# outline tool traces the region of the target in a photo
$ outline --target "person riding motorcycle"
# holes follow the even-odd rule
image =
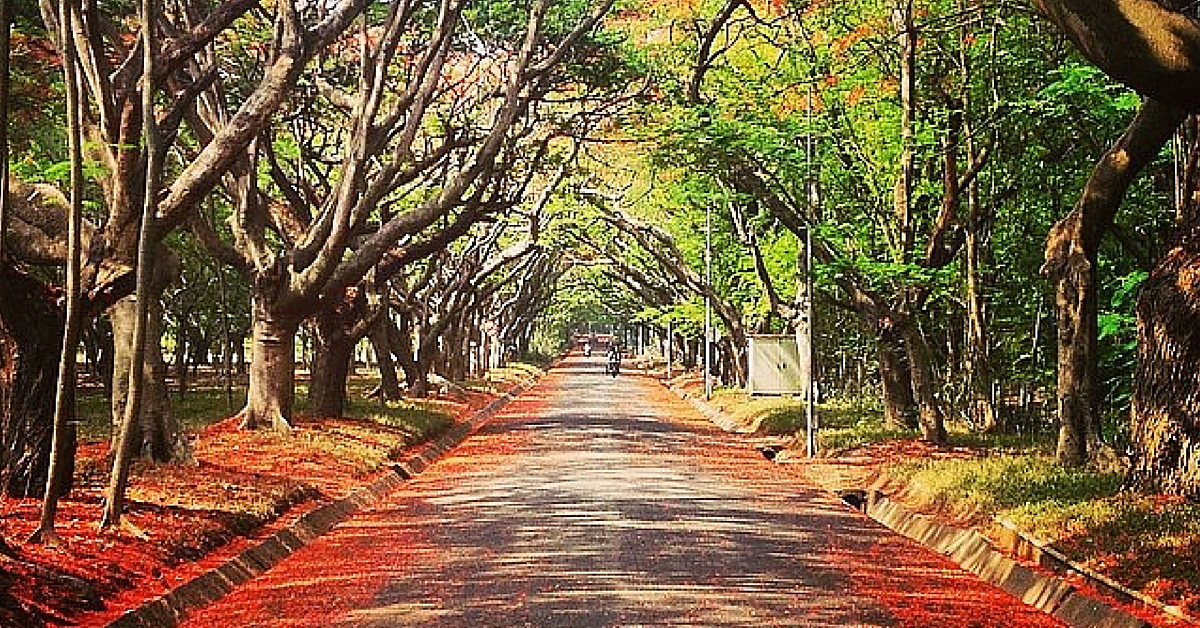
[[[618,375],[620,367],[621,356],[619,348],[615,342],[610,344],[606,356],[606,362],[605,373],[614,377]]]

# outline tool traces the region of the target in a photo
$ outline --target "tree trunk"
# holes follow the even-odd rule
[[[911,379],[902,348],[893,342],[881,339],[877,343],[877,352],[879,364],[885,424],[896,429],[908,429],[916,427],[916,411]]]
[[[898,261],[905,262],[914,242],[914,225],[912,209],[912,199],[915,176],[914,151],[916,99],[916,59],[917,35],[913,20],[913,0],[900,0],[893,9],[892,20],[898,35],[900,57],[898,67],[898,77],[901,114],[899,167],[894,190],[894,209],[897,227],[896,248],[898,252]]]
[[[139,419],[134,425],[131,437],[136,445],[133,450],[134,456],[160,463],[190,463],[192,458],[182,427],[171,409],[166,379],[167,370],[161,346],[163,308],[160,297],[147,294],[149,312],[146,331],[147,337],[143,373],[143,396]],[[109,308],[108,313],[113,328],[114,348],[114,370],[112,383],[111,414],[114,427],[119,425],[124,415],[128,392],[133,338],[133,328],[136,318],[136,300],[128,296]],[[162,285],[157,285],[154,292],[161,294]]]
[[[380,377],[379,396],[384,400],[395,400],[401,397],[396,361],[393,354],[391,339],[395,331],[389,316],[385,313],[376,324],[372,326],[369,338],[375,351]]]
[[[0,348],[0,489],[10,497],[42,497],[46,484],[52,437],[57,374],[63,327],[62,313],[55,305],[55,296],[39,281],[0,260]],[[75,437],[72,432],[63,453],[68,459],[69,469],[74,467]],[[60,496],[69,490],[72,474],[66,473],[59,491]]]
[[[1142,287],[1138,302],[1138,363],[1134,381],[1131,423],[1133,461],[1131,481],[1143,489],[1181,495],[1194,499],[1200,498],[1200,407],[1195,401],[1200,395],[1200,255],[1200,231],[1193,219],[1190,229],[1178,243],[1169,250]]]
[[[413,334],[413,314],[409,312],[402,312],[398,324],[398,328],[392,336],[393,353],[405,375],[406,395],[418,397],[424,397],[428,391],[428,384],[427,379],[428,367],[418,368],[415,344]]]
[[[1076,466],[1083,465],[1089,460],[1093,442],[1100,441],[1098,372],[1096,267],[1100,243],[1111,226],[1126,191],[1143,167],[1155,157],[1184,117],[1184,113],[1152,100],[1146,100],[1122,136],[1096,164],[1073,211],[1054,225],[1048,236],[1042,274],[1055,283],[1058,324],[1058,370],[1057,403],[1060,428],[1057,455],[1060,463]]]
[[[1000,422],[992,396],[992,374],[990,362],[990,345],[986,322],[984,297],[980,286],[981,276],[979,265],[979,235],[970,230],[966,236],[966,288],[967,314],[966,327],[967,331],[966,364],[971,385],[973,422],[981,431],[994,432],[1000,428]]]
[[[1091,427],[1098,423],[1098,350],[1097,346],[1098,320],[1095,267],[1080,258],[1075,258],[1069,268],[1060,269],[1056,282],[1057,336],[1058,351],[1057,368],[1057,409],[1059,424],[1057,459],[1065,465],[1080,466],[1088,462],[1090,440],[1099,436]]]
[[[935,393],[930,351],[926,338],[912,319],[898,317],[897,325],[904,340],[913,392],[915,394],[918,410],[918,422],[923,439],[937,445],[945,445],[948,440],[944,424],[944,417]]]
[[[315,350],[308,396],[310,414],[315,417],[340,417],[344,415],[347,398],[347,383],[356,339],[346,334],[341,317],[334,313],[323,310],[314,317],[314,324],[310,327],[314,330]]]
[[[190,314],[184,313],[180,321],[175,338],[176,342],[174,354],[174,367],[177,384],[177,391],[181,401],[187,390],[187,381],[189,373],[188,364],[189,349],[187,324]]]
[[[240,413],[243,427],[253,429],[268,426],[283,434],[290,433],[294,402],[295,358],[295,338],[300,321],[295,318],[279,314],[273,311],[262,294],[255,294],[252,305],[252,353],[249,371],[250,377],[246,405]]]

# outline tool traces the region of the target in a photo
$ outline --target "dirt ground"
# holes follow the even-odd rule
[[[108,443],[87,443],[79,448],[75,490],[61,501],[56,528],[64,543],[56,548],[26,542],[37,523],[41,500],[0,498],[0,532],[12,551],[0,557],[0,587],[7,587],[8,599],[0,603],[0,626],[98,626],[113,619],[125,610],[171,589],[318,506],[342,498],[380,473],[377,458],[402,455],[412,436],[401,430],[353,419],[297,418],[292,438],[241,430],[233,416],[191,435],[196,465],[154,466],[135,465],[130,482],[125,518],[133,527],[115,532],[102,532],[98,529],[107,474]],[[431,403],[459,421],[497,397],[490,393],[470,392]]]

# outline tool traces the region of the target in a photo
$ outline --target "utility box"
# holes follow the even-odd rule
[[[748,351],[748,392],[752,395],[782,395],[789,394],[802,395],[805,389],[806,375],[802,366],[800,353],[796,337],[788,335],[754,335],[749,338]]]

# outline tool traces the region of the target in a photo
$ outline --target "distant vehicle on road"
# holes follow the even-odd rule
[[[619,374],[621,358],[620,348],[614,343],[610,343],[606,357],[605,374],[615,377]]]

